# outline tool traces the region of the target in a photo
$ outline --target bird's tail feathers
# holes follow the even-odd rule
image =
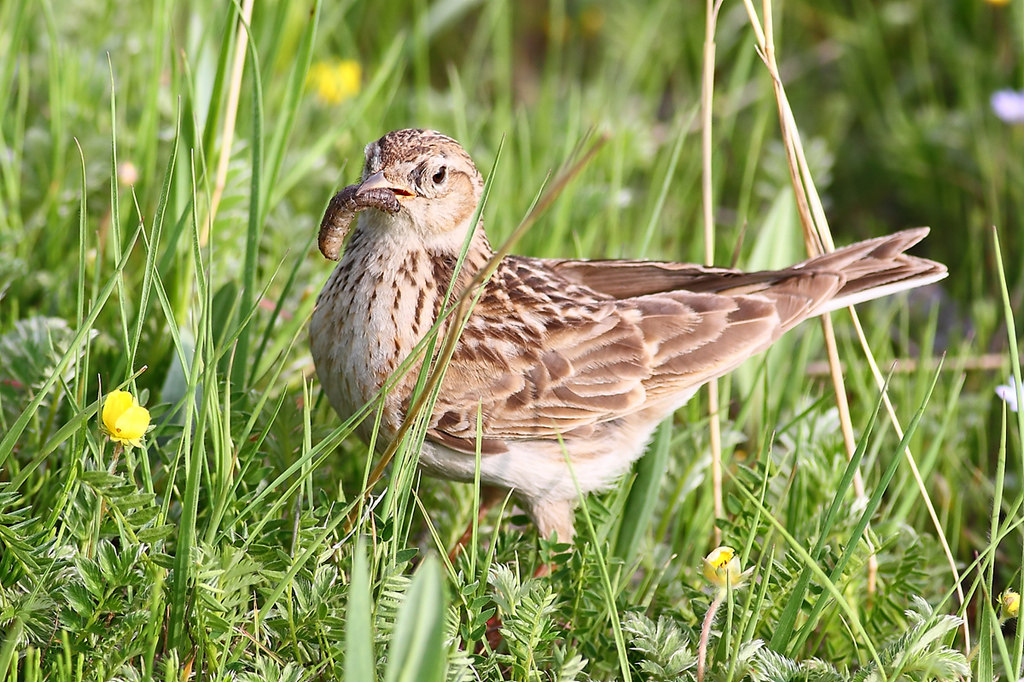
[[[857,243],[809,260],[796,267],[797,269],[822,270],[842,273],[845,281],[833,297],[823,303],[815,312],[824,313],[939,281],[948,275],[945,265],[926,259],[910,255],[904,252],[925,237],[930,229],[926,227],[905,230],[886,236]]]

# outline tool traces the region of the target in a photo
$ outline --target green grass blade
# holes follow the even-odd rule
[[[245,34],[248,41],[254,85],[252,92],[253,126],[250,142],[252,150],[252,163],[248,219],[246,235],[242,284],[239,299],[239,308],[244,311],[250,310],[257,301],[257,259],[264,218],[261,208],[265,205],[262,182],[264,171],[263,152],[264,144],[263,134],[264,117],[262,84],[256,46],[251,36],[251,27],[246,26]],[[244,389],[247,378],[247,369],[250,365],[250,332],[253,326],[246,324],[239,330],[232,381],[239,389]]]
[[[855,554],[854,549],[862,537],[873,515],[879,507],[885,492],[903,459],[899,455],[907,448],[925,413],[925,408],[929,401],[941,374],[941,365],[935,372],[930,386],[921,405],[909,423],[897,449],[894,450],[889,464],[877,483],[874,491],[867,502],[858,522],[850,534],[844,550],[829,575],[830,583],[835,584],[840,580],[846,566]],[[794,653],[810,636],[819,615],[826,605],[827,595],[823,592],[815,602],[806,622],[790,643],[789,652]]]
[[[1024,388],[1021,371],[1015,321],[1005,273],[998,231],[993,228],[992,234],[998,280],[1000,287],[1004,321],[1006,328],[1009,351],[1011,359],[1011,372],[1016,389],[1017,404],[1019,408],[1016,414],[1017,422],[1018,443],[1024,443]],[[1024,658],[1024,627],[1018,627],[1014,639],[1013,662],[1012,670],[1017,671],[1021,669]],[[1024,498],[1024,494],[1018,496],[1009,518],[1014,518],[1019,514]],[[1018,594],[1024,594],[1024,571],[1019,571]],[[1022,547],[1021,565],[1024,566],[1024,547]],[[1024,451],[1021,455],[1022,466],[1024,466]]]
[[[853,456],[848,462],[846,469],[818,531],[818,538],[809,554],[815,562],[819,560],[830,532],[842,505],[843,501],[864,456],[875,423],[883,403],[881,391],[873,411],[863,432]],[[793,650],[792,642],[799,641],[800,637],[792,638],[797,617],[803,604],[805,594],[812,577],[809,572],[802,572],[795,585],[780,618],[776,633],[769,645],[777,651],[783,651],[787,642],[791,642],[790,656]],[[850,542],[851,547],[856,543]]]
[[[345,679],[372,682],[376,680],[375,658],[373,647],[373,629],[371,619],[372,609],[371,588],[365,542],[360,538],[353,555],[352,576],[348,591],[348,603],[346,611],[345,638]]]
[[[637,474],[632,482],[622,515],[622,519],[612,554],[628,565],[636,555],[643,535],[648,529],[656,507],[671,452],[671,438],[672,430],[670,422],[665,422],[659,427],[653,444],[637,464]]]
[[[385,682],[442,682],[445,678],[445,657],[443,644],[446,603],[440,569],[436,558],[428,557],[419,568],[413,579],[397,617],[395,629],[388,654],[388,664],[385,674]]]
[[[314,0],[312,7],[309,11],[299,48],[291,69],[275,127],[264,166],[266,177],[263,183],[263,187],[270,188],[275,186],[279,176],[289,138],[292,132],[297,112],[302,101],[302,95],[313,52],[321,10],[321,0]],[[272,192],[263,193],[259,214],[266,215]]]

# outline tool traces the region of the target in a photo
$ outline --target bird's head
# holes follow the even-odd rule
[[[456,140],[434,131],[414,129],[392,131],[366,146],[362,179],[358,186],[357,194],[372,190],[385,190],[394,194],[401,208],[396,212],[376,211],[366,217],[378,227],[386,229],[411,229],[427,241],[450,238],[461,243],[482,194],[483,181],[472,160]]]

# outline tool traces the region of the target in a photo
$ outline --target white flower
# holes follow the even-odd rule
[[[1014,378],[1010,376],[1008,385],[998,385],[995,390],[997,396],[1006,403],[1009,410],[1013,412],[1018,412],[1018,405],[1017,392]]]
[[[1018,91],[1010,89],[1004,89],[993,93],[990,101],[992,109],[996,116],[1006,123],[1019,124],[1024,123],[1024,91]]]

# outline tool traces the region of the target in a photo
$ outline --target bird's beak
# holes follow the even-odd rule
[[[369,190],[384,189],[391,191],[400,200],[409,197],[414,196],[414,192],[401,184],[395,183],[385,177],[383,171],[379,171],[366,178],[358,187],[357,194],[361,194]]]

